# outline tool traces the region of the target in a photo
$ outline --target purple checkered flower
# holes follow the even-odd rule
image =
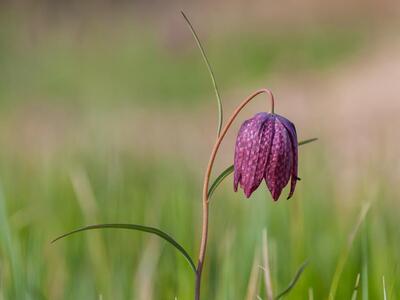
[[[243,189],[247,199],[257,189],[264,178],[274,201],[278,200],[283,188],[287,185],[291,178],[291,186],[287,200],[293,195],[298,177],[297,178],[298,152],[298,146],[296,130],[294,124],[287,119],[276,114],[266,113],[259,113],[242,124],[237,137],[235,149],[234,164],[234,190],[237,191],[238,185]]]

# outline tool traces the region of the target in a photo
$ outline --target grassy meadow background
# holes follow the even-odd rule
[[[200,241],[202,177],[215,136],[217,115],[211,82],[191,35],[178,11],[185,9],[203,41],[220,87],[226,118],[245,96],[264,86],[275,92],[277,113],[284,115],[296,124],[300,140],[318,136],[320,141],[300,147],[299,181],[293,200],[273,202],[264,184],[247,201],[241,192],[233,193],[232,177],[227,178],[213,196],[210,211],[210,236],[203,283],[203,299],[266,299],[262,264],[262,232],[267,229],[274,293],[282,291],[290,282],[299,266],[307,259],[308,265],[294,288],[284,299],[328,299],[335,272],[342,261],[343,269],[338,278],[336,299],[351,299],[358,273],[360,281],[357,299],[384,299],[383,276],[388,299],[400,299],[400,209],[398,187],[400,180],[399,150],[400,74],[399,5],[394,1],[363,1],[324,3],[312,0],[276,3],[219,0],[202,2],[154,1],[80,3],[76,1],[34,1],[0,2],[0,299],[189,299],[193,297],[194,281],[192,271],[180,254],[158,238],[134,231],[107,230],[82,233],[54,244],[49,242],[60,234],[81,226],[97,223],[133,223],[159,227],[174,236],[196,260]],[[262,95],[241,114],[221,148],[214,171],[214,177],[232,162],[235,134],[241,122],[259,111],[269,110]],[[356,231],[359,215],[368,203],[371,207]]]

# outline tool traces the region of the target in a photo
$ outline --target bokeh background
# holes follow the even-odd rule
[[[286,287],[303,261],[308,260],[308,266],[286,299],[328,299],[335,273],[339,272],[336,299],[351,299],[358,273],[360,277],[358,299],[382,299],[385,290],[390,300],[400,298],[399,164],[400,62],[400,3],[395,0],[318,1],[314,0],[252,1],[29,1],[0,1],[0,299],[192,299],[194,285],[192,271],[181,256],[163,241],[139,232],[107,230],[80,234],[54,244],[49,242],[58,235],[83,225],[112,222],[144,224],[161,228],[176,238],[196,259],[200,238],[202,177],[216,133],[217,110],[209,76],[193,39],[179,12],[182,8],[189,15],[205,46],[220,88],[226,118],[245,96],[262,87],[269,87],[276,95],[276,111],[295,122],[300,140],[318,136],[319,141],[300,148],[299,173],[301,179],[293,199],[273,202],[264,184],[248,201],[242,194],[232,192],[232,177],[227,178],[214,195],[211,205],[210,239],[203,283],[203,299],[266,299],[262,254],[262,231],[267,228],[272,280],[275,294]],[[234,137],[241,122],[236,122],[221,149],[213,176],[232,163]],[[266,111],[265,97],[259,97],[239,116],[242,121],[258,111]],[[371,208],[365,218],[358,217],[368,202]]]

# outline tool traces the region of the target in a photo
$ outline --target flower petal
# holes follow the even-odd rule
[[[271,149],[274,132],[274,122],[273,118],[269,117],[263,124],[260,130],[258,140],[259,138],[258,147],[257,162],[251,171],[252,173],[250,177],[250,181],[247,185],[251,187],[250,194],[255,190],[256,190],[262,181],[263,180],[266,166],[268,157]]]
[[[248,127],[251,120],[246,120],[241,126],[241,127],[238,134],[235,147],[234,162],[234,190],[236,193],[238,185],[238,184],[241,178],[242,163],[243,163],[245,151],[247,136],[247,127]]]
[[[293,159],[293,164],[291,172],[291,185],[289,194],[287,198],[287,200],[291,198],[295,190],[296,184],[298,179],[298,143],[296,130],[294,124],[287,119],[281,116],[278,116],[279,119],[288,131],[291,142]]]
[[[264,123],[268,118],[269,114],[265,113],[259,113],[252,118],[244,122],[239,131],[236,143],[234,163],[234,188],[236,192],[238,184],[243,188],[246,196],[250,197],[251,194],[260,183],[255,187],[253,178],[257,165],[258,157],[260,146],[260,131]]]
[[[291,174],[293,163],[293,159],[291,142],[289,134],[286,128],[282,123],[279,118],[275,118],[274,126],[275,130],[275,133],[273,138],[271,150],[269,154],[267,165],[264,177],[267,185],[271,193],[274,200],[278,200],[283,188],[286,186],[289,181]]]

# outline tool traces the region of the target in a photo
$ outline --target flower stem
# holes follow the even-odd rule
[[[203,188],[202,195],[203,210],[202,225],[202,234],[197,267],[196,270],[195,295],[195,300],[200,300],[201,284],[201,278],[205,259],[208,236],[209,210],[209,204],[208,193],[210,177],[211,173],[217,153],[221,143],[230,127],[237,116],[242,109],[254,98],[258,95],[263,93],[267,93],[271,102],[271,112],[274,113],[274,97],[272,93],[269,89],[264,88],[256,91],[246,98],[235,110],[227,122],[221,133],[217,139],[212,150],[207,167],[204,178]]]

